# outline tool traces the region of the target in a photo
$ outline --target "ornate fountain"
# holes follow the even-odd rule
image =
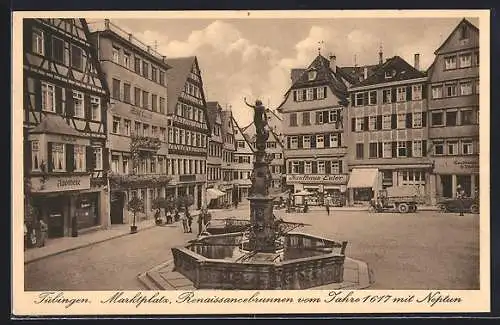
[[[254,110],[254,121],[256,132],[256,145],[254,166],[251,176],[252,185],[249,193],[250,209],[250,220],[247,231],[201,237],[182,247],[172,248],[174,260],[174,271],[179,272],[192,282],[195,288],[203,289],[306,289],[343,281],[345,253],[347,242],[339,242],[299,232],[291,231],[305,224],[288,222],[276,218],[273,213],[273,201],[275,197],[270,194],[269,190],[272,176],[269,167],[270,161],[267,157],[265,149],[269,134],[266,111],[260,100],[253,105],[246,104]]]

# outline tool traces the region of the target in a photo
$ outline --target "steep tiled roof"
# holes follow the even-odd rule
[[[418,78],[422,78],[426,76],[423,72],[416,70],[412,65],[408,64],[405,60],[398,56],[395,56],[385,61],[385,63],[375,69],[369,77],[361,82],[354,85],[353,88],[357,87],[397,81],[409,80]],[[388,72],[392,75],[390,79],[385,79],[386,72]]]
[[[330,61],[320,54],[312,61],[312,62],[307,69],[293,69],[297,73],[303,70],[302,74],[292,84],[290,88],[285,92],[285,97],[278,107],[277,110],[279,111],[286,100],[291,90],[304,87],[311,87],[323,85],[328,85],[333,93],[340,98],[347,96],[347,86],[344,82],[343,79],[347,80],[351,84],[355,83],[355,79],[359,81],[359,77],[353,77],[348,73],[349,68],[344,69],[337,66],[334,72],[330,67]],[[310,81],[308,78],[308,71],[313,69],[317,71],[317,75],[315,79]],[[361,70],[363,67],[359,67]]]
[[[450,39],[460,26],[464,24],[468,26],[474,30],[478,32],[480,32],[479,31],[478,27],[477,27],[469,21],[467,19],[463,18],[460,22],[455,28],[448,36],[446,40],[438,47],[434,53],[434,54],[438,55],[437,54],[442,48],[445,44],[447,44]]]
[[[208,120],[211,126],[215,125],[216,120],[217,112],[221,110],[221,109],[217,101],[208,101],[207,104]]]
[[[189,74],[194,63],[195,63],[196,57],[192,56],[191,57],[173,58],[167,59],[167,64],[173,68],[166,70],[167,82],[167,99],[168,113],[171,114],[175,113],[175,108],[177,104],[178,99],[183,89]]]
[[[365,67],[368,69],[368,76],[370,76],[373,72],[379,65],[365,65],[367,66],[346,67],[338,67],[337,71],[341,77],[345,79],[352,85],[359,83],[362,77],[364,77],[364,71]]]
[[[50,114],[51,115],[46,115],[38,125],[29,132],[32,133],[45,133],[66,135],[77,136],[82,136],[82,134],[73,128],[68,125],[63,117],[58,115],[54,115]]]
[[[330,68],[330,61],[324,57],[320,53],[313,61],[305,71],[301,75],[292,85],[290,89],[293,89],[305,87],[311,87],[328,84],[332,90],[336,94],[344,94],[347,88],[338,75],[337,71],[333,71]],[[318,73],[315,79],[311,81],[308,78],[308,71],[314,70]]]

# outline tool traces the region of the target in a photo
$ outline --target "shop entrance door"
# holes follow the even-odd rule
[[[68,201],[65,197],[58,197],[47,200],[48,220],[47,224],[48,228],[48,237],[53,238],[64,237],[64,208]]]
[[[453,197],[453,193],[454,189],[452,189],[452,175],[440,175],[441,180],[442,192],[443,197],[448,198],[449,198]]]
[[[110,206],[111,224],[123,224],[123,210],[124,206],[125,194],[122,192],[113,192],[111,195]]]
[[[460,185],[461,185],[462,188],[467,196],[470,197],[472,193],[471,185],[471,175],[457,175],[457,186]]]

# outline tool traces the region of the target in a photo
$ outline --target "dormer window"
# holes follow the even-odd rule
[[[390,71],[385,71],[385,79],[389,79],[392,78],[392,75]]]
[[[308,73],[308,80],[311,81],[316,79],[317,75],[317,71],[315,70],[310,70]]]

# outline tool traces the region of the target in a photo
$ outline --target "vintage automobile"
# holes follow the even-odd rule
[[[386,212],[413,213],[417,211],[417,205],[423,204],[424,200],[423,196],[415,188],[402,186],[397,186],[395,187],[389,187],[379,192],[379,196],[377,200],[373,199],[370,201],[369,212],[377,212],[375,213]]]
[[[441,212],[459,212],[460,204],[460,200],[455,198],[451,199],[445,199],[438,202],[437,206]],[[475,214],[479,214],[479,200],[469,197],[467,197],[462,199],[463,204],[464,212],[469,212]]]

